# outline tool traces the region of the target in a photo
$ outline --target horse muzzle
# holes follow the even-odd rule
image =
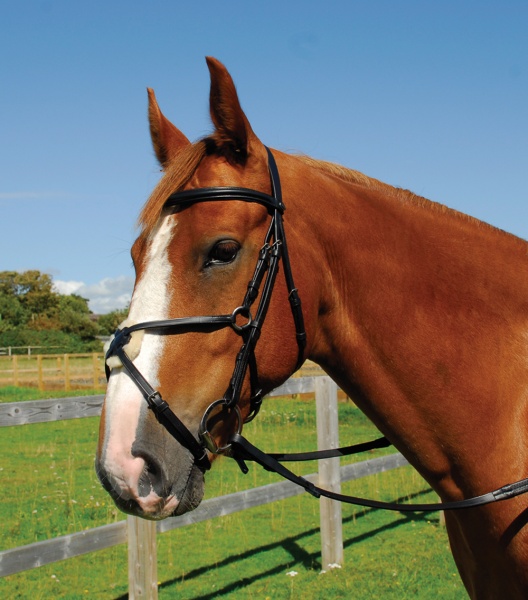
[[[113,499],[118,508],[126,513],[152,520],[159,520],[191,511],[199,505],[204,495],[204,473],[194,463],[193,458],[186,450],[171,448],[171,456],[162,457],[149,450],[140,441],[134,443],[130,454],[120,452],[112,455],[105,453],[96,459],[96,473],[101,483]]]

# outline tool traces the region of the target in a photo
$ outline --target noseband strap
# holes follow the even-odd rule
[[[306,343],[306,335],[300,299],[294,283],[287,247],[282,215],[285,208],[283,203],[278,169],[271,151],[267,149],[272,195],[247,188],[237,187],[210,187],[176,192],[167,199],[164,208],[177,207],[181,208],[200,202],[223,201],[241,201],[261,204],[266,207],[272,218],[254,272],[241,305],[235,308],[230,315],[197,316],[139,323],[117,330],[106,355],[106,359],[115,356],[119,358],[124,370],[140,390],[159,422],[193,455],[195,464],[204,471],[211,467],[205,448],[216,454],[225,451],[230,446],[218,447],[209,430],[208,421],[213,409],[220,409],[225,417],[234,414],[237,422],[235,435],[241,434],[242,422],[239,406],[243,385],[248,372],[251,390],[250,411],[244,422],[250,421],[257,415],[261,405],[263,393],[259,381],[255,350],[268,309],[280,262],[282,260],[289,300],[295,326],[298,351],[296,370],[303,363]],[[208,333],[230,326],[242,339],[242,345],[237,356],[232,376],[223,398],[214,402],[205,412],[201,422],[198,440],[169,407],[158,392],[148,383],[127,354],[125,349],[133,332],[142,330],[163,335],[180,334],[190,332]],[[258,298],[258,303],[253,315],[252,308]],[[110,370],[107,366],[107,379],[110,375]]]

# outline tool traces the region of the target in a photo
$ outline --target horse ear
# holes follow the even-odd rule
[[[191,143],[184,134],[177,128],[164,116],[159,107],[153,89],[147,88],[149,104],[148,113],[152,143],[158,160],[163,168],[185,147]]]
[[[211,79],[210,98],[210,110],[211,118],[215,127],[213,138],[219,147],[238,161],[245,160],[249,151],[249,144],[252,139],[257,139],[251,128],[250,124],[241,107],[233,80],[224,65],[214,58],[206,57]]]

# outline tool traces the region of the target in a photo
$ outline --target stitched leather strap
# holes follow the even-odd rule
[[[265,206],[271,212],[277,209],[280,213],[284,212],[285,208],[280,199],[258,191],[247,188],[239,187],[212,187],[208,188],[199,188],[177,192],[171,195],[165,203],[164,207],[181,207],[200,202],[235,200],[258,203]]]
[[[382,448],[390,447],[392,444],[387,438],[383,437],[372,441],[340,448],[300,453],[270,453],[267,455],[279,462],[286,462],[307,461],[342,457]]]
[[[297,475],[285,467],[272,456],[263,452],[254,446],[238,433],[231,439],[233,457],[244,466],[244,461],[249,460],[257,463],[267,470],[278,474],[290,481],[300,486],[316,498],[323,496],[340,502],[372,508],[403,512],[450,510],[457,510],[471,508],[509,499],[528,492],[528,478],[519,481],[483,495],[459,501],[442,503],[408,504],[385,502],[344,495],[320,488],[302,477]]]
[[[203,471],[209,470],[211,465],[204,447],[193,435],[178,417],[174,413],[160,395],[146,380],[135,366],[126,353],[122,346],[115,350],[115,353],[120,359],[128,374],[141,391],[145,398],[149,407],[153,412],[159,422],[177,439],[179,443],[189,451],[193,456],[195,464]]]

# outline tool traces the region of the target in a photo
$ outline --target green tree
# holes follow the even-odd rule
[[[30,346],[39,348],[39,353],[51,354],[94,352],[98,352],[102,351],[102,342],[96,339],[90,340],[82,339],[76,335],[57,330],[44,330],[38,331],[30,329],[19,329],[21,328],[3,332],[0,332],[0,347],[11,347],[13,353],[25,354],[27,351],[25,347]]]
[[[6,331],[17,327],[24,323],[25,323],[25,312],[19,300],[16,296],[0,295],[0,331]]]
[[[58,323],[54,322],[57,312],[59,301],[59,296],[53,289],[52,277],[37,270],[31,270],[20,273],[13,271],[0,272],[0,296],[2,300],[3,320],[8,320],[8,323],[16,327],[24,324],[33,329],[47,329],[60,328]]]
[[[31,270],[20,273],[13,271],[0,271],[0,346],[31,346],[60,347],[59,351],[77,352],[100,349],[96,336],[99,332],[98,325],[93,319],[87,300],[77,295],[60,295],[54,290],[51,276],[36,270]]]
[[[83,339],[93,339],[98,334],[99,330],[97,323],[91,319],[91,312],[89,308],[87,299],[75,294],[63,295],[59,297],[58,318],[61,329],[65,332],[78,335]]]
[[[128,314],[128,308],[115,310],[111,312],[100,316],[98,320],[99,329],[100,335],[110,335],[114,333],[118,327],[126,318]]]

